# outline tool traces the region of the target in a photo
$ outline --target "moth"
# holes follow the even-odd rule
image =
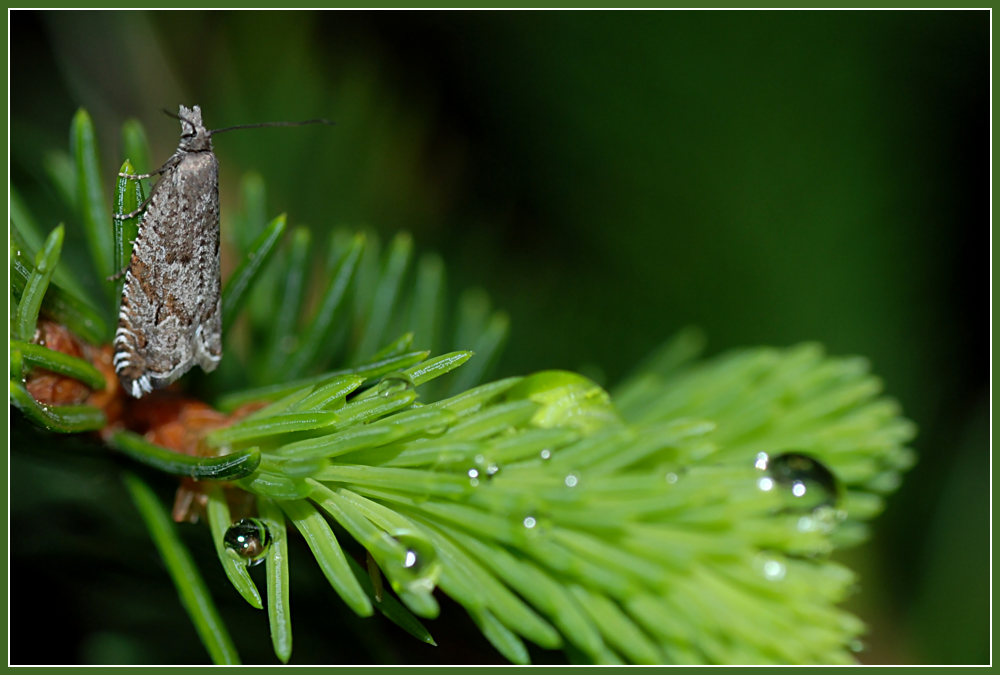
[[[119,174],[132,180],[161,176],[144,204],[133,213],[116,215],[117,220],[133,217],[144,211],[125,278],[115,338],[113,364],[124,389],[136,398],[171,384],[197,364],[206,372],[214,371],[222,358],[222,347],[218,162],[212,147],[212,135],[236,129],[270,126],[294,126],[316,123],[333,124],[326,120],[253,124],[208,131],[204,126],[200,106],[180,106],[177,118],[181,123],[182,131],[178,148],[160,169],[145,175]]]

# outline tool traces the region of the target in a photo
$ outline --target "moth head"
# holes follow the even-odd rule
[[[211,132],[204,127],[200,107],[196,105],[189,109],[181,104],[177,118],[180,120],[182,129],[180,138],[179,149],[188,152],[202,152],[211,150]]]

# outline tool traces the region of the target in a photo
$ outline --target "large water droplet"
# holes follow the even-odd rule
[[[795,511],[813,511],[822,507],[832,506],[837,502],[838,490],[836,478],[826,466],[814,458],[798,453],[787,453],[771,458],[766,458],[765,453],[759,453],[756,465],[758,469],[763,462],[766,476],[758,480],[758,487],[766,492],[776,486],[780,487],[788,508]],[[765,455],[762,463],[760,455]]]
[[[378,386],[378,393],[384,397],[389,397],[395,394],[414,388],[414,383],[410,376],[401,371],[396,371],[387,374],[383,377]]]
[[[383,566],[383,570],[395,589],[416,593],[433,592],[440,569],[440,565],[436,551],[430,541],[420,533],[409,531],[398,531],[393,538],[402,545],[400,557],[392,564]]]
[[[246,561],[249,566],[257,565],[264,560],[264,556],[270,544],[270,536],[267,528],[263,521],[255,518],[245,518],[231,525],[224,535],[224,545],[231,553]]]

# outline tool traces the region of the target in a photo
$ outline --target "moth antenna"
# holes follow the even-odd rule
[[[178,120],[192,128],[192,132],[195,132],[194,127],[189,120],[187,120],[177,114],[170,111],[166,109],[162,109],[162,112],[168,116]]]
[[[209,135],[235,130],[242,129],[268,127],[283,126],[300,126],[314,124],[336,125],[334,122],[324,119],[315,119],[299,122],[274,122],[239,125],[210,131]]]

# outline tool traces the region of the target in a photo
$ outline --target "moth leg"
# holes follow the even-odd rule
[[[131,174],[119,173],[119,176],[132,179],[142,179],[147,178],[170,171],[176,167],[180,160],[179,156],[176,155],[169,160],[159,169],[148,174]],[[115,220],[123,220],[137,216],[148,206],[150,202],[159,190],[163,180],[161,179],[153,187],[148,198],[133,212],[126,214],[116,214],[113,216]]]
[[[131,218],[136,216],[140,214],[149,204],[152,197],[152,193],[150,197],[143,201],[143,203],[135,210],[127,214],[113,214],[113,219],[118,220],[123,220]]]
[[[163,166],[158,169],[147,174],[136,174],[118,173],[119,177],[122,177],[135,180],[140,180],[150,178],[154,176],[162,174],[175,168],[180,162],[181,156],[175,153]]]
[[[147,174],[138,174],[118,173],[118,176],[130,179],[137,180],[141,180],[153,177],[162,173],[169,168],[165,166],[157,170]]]
[[[130,266],[127,265],[116,273],[106,278],[107,281],[116,281],[126,274]]]

